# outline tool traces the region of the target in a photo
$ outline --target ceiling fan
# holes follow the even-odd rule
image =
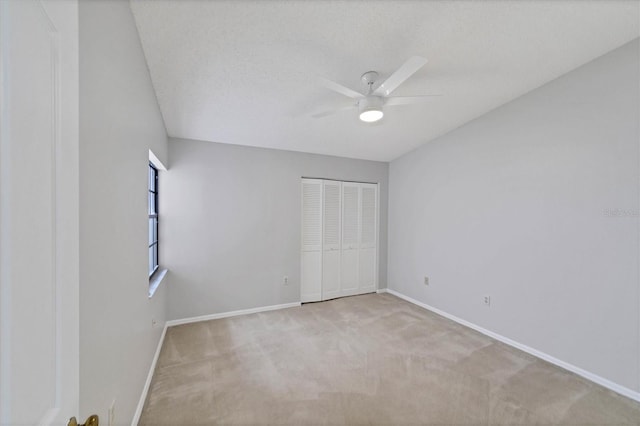
[[[427,101],[432,97],[441,95],[410,96],[406,97],[389,97],[392,92],[427,63],[426,59],[415,55],[407,61],[388,78],[375,87],[378,82],[378,73],[374,71],[368,71],[361,76],[361,80],[367,87],[367,92],[363,94],[332,81],[322,78],[321,82],[326,88],[356,100],[355,104],[314,114],[313,117],[319,118],[328,116],[343,110],[358,108],[360,120],[370,123],[380,120],[384,114],[382,107],[420,103]]]

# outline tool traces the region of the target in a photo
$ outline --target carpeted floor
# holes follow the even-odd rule
[[[377,424],[392,425],[407,424],[460,425],[505,424],[640,425],[640,404],[616,394],[586,380],[388,294],[371,294],[306,305],[301,307],[177,326],[168,329],[151,387],[139,425],[241,424]]]

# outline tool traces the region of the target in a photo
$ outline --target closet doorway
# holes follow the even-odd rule
[[[302,178],[302,193],[301,296],[302,303],[326,300],[346,296],[375,292],[377,288],[378,194],[378,184],[321,179]]]

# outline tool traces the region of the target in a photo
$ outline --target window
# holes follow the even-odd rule
[[[158,270],[158,170],[149,162],[148,202],[149,234],[149,278]]]

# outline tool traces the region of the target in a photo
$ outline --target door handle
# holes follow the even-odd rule
[[[67,426],[99,426],[99,419],[98,415],[93,414],[88,417],[84,424],[78,424],[76,418],[74,417],[70,418],[70,419]]]

